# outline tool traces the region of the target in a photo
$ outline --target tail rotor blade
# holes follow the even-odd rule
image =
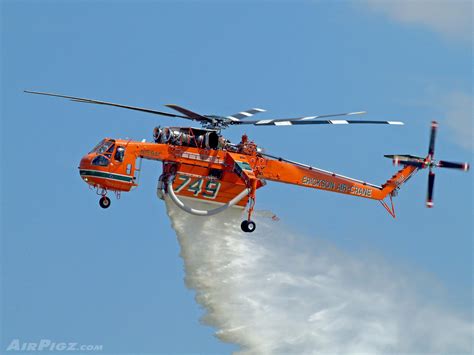
[[[436,121],[432,121],[431,128],[430,138],[428,155],[432,157],[434,156],[435,143],[436,133],[438,127],[438,123]]]
[[[456,169],[466,171],[470,170],[469,169],[469,164],[467,163],[461,163],[445,161],[440,160],[437,164],[438,167]]]
[[[428,208],[432,208],[434,206],[433,199],[433,191],[434,187],[435,175],[432,171],[429,172],[428,181],[428,188],[426,205]]]

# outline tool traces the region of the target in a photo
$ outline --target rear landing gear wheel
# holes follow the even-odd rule
[[[110,199],[108,197],[104,196],[99,200],[99,205],[103,208],[105,209],[109,207],[111,203]]]
[[[256,228],[256,226],[255,222],[251,221],[244,220],[241,224],[241,229],[245,232],[249,233],[253,232]]]

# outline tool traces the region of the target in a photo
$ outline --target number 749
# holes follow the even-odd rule
[[[177,192],[183,191],[182,190],[187,187],[187,191],[192,192],[197,197],[200,193],[204,197],[210,199],[214,199],[217,197],[221,184],[220,182],[207,180],[203,190],[203,179],[199,178],[193,181],[193,180],[190,176],[182,175],[178,175],[177,178],[182,183],[174,189]]]

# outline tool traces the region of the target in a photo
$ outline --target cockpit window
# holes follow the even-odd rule
[[[121,146],[118,146],[114,157],[116,161],[123,162],[125,152],[125,148]]]
[[[97,166],[108,166],[110,162],[110,160],[106,157],[103,155],[99,155],[93,159],[91,164]]]
[[[98,148],[102,145],[103,145],[103,144],[106,140],[104,139],[98,143],[89,153],[91,153],[97,151]]]
[[[95,152],[99,154],[102,154],[106,152],[112,153],[114,148],[114,145],[115,141],[113,140],[107,140],[103,139],[98,145],[97,144],[91,152]]]
[[[111,144],[107,150],[107,153],[113,153],[115,146],[115,144],[112,144],[112,146]]]
[[[108,151],[112,148],[113,151],[113,148],[114,142],[112,141],[107,141],[99,147],[96,151],[98,154],[102,154]]]

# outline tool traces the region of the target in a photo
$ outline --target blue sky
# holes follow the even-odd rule
[[[24,89],[41,90],[159,109],[162,104],[176,103],[206,114],[230,114],[255,106],[269,110],[260,117],[290,117],[337,112],[368,110],[367,119],[403,120],[406,126],[253,127],[228,129],[226,136],[236,141],[244,131],[268,152],[375,183],[384,183],[396,170],[382,154],[405,153],[426,154],[430,120],[441,122],[435,154],[441,159],[472,162],[472,41],[466,33],[472,33],[471,4],[462,1],[447,7],[441,2],[401,2],[397,3],[306,1],[291,2],[143,1],[62,2],[2,1],[1,223],[2,231],[2,350],[16,337],[29,342],[43,339],[104,345],[104,352],[229,353],[236,348],[213,337],[214,330],[198,323],[203,312],[193,299],[195,293],[185,288],[182,259],[162,202],[156,198],[155,189],[161,165],[145,161],[140,188],[113,201],[110,210],[100,210],[96,197],[79,178],[77,166],[81,157],[103,137],[151,138],[154,125],[178,125],[186,123],[118,109],[77,104],[69,101],[23,94]],[[372,252],[409,270],[424,272],[444,287],[448,304],[467,313],[472,309],[472,174],[439,169],[436,180],[434,209],[425,209],[427,171],[418,174],[404,186],[395,201],[398,216],[395,221],[374,201],[271,183],[258,194],[257,207],[274,211],[285,224],[308,234],[316,235],[351,253]]]

